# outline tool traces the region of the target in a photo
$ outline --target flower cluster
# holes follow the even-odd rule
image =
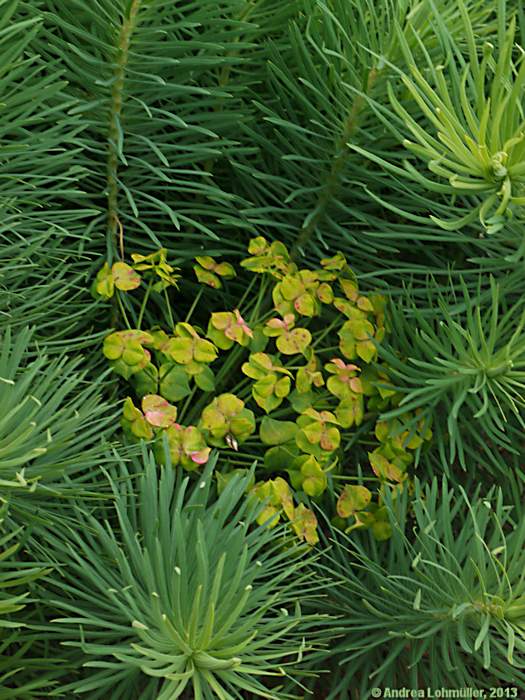
[[[300,269],[282,244],[259,237],[249,243],[249,256],[240,266],[261,276],[263,295],[231,309],[213,309],[198,322],[189,317],[173,322],[170,333],[158,326],[145,331],[135,328],[114,332],[105,339],[103,351],[115,371],[130,383],[139,401],[139,408],[129,396],[124,403],[122,425],[129,438],[151,440],[160,462],[168,455],[172,465],[193,471],[208,460],[212,448],[222,449],[225,460],[220,483],[259,457],[258,481],[250,487],[250,497],[263,504],[259,520],[272,526],[284,515],[300,538],[312,545],[317,540],[315,515],[308,503],[312,500],[320,502],[327,489],[337,496],[334,478],[347,479],[354,463],[346,447],[349,431],[367,422],[375,447],[368,451],[371,479],[393,485],[404,485],[415,454],[432,433],[415,414],[387,422],[378,419],[382,411],[397,404],[399,397],[388,385],[387,369],[376,362],[378,346],[385,334],[385,299],[378,294],[365,295],[342,253],[322,260],[319,269]],[[118,294],[139,288],[139,272],[156,274],[155,292],[174,281],[173,266],[167,263],[165,250],[148,256],[132,255],[133,267],[125,263],[105,264],[97,276],[95,292],[108,299],[110,289]],[[378,491],[377,501],[365,486],[345,486],[337,502],[336,522],[348,529],[368,526],[379,540],[389,536]],[[194,269],[203,294],[207,286],[216,289],[236,275],[233,265],[198,256]]]

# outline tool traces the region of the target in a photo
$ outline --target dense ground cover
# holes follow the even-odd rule
[[[92,699],[318,698],[363,700],[391,689],[475,689],[496,697],[522,697],[525,691],[525,522],[523,510],[525,359],[524,255],[525,156],[525,14],[519,1],[374,0],[0,0],[0,393],[0,698],[86,697]]]

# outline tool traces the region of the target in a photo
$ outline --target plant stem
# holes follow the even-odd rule
[[[240,300],[237,305],[237,308],[240,310],[243,305],[245,300],[249,295],[254,284],[255,284],[256,278],[253,276],[245,292]],[[259,301],[261,297],[261,290],[260,291],[257,302],[256,309],[258,308]],[[251,315],[250,320],[252,320],[256,311],[254,310]],[[261,289],[264,285],[264,277],[261,285]]]
[[[169,298],[168,289],[166,288],[163,290],[167,308],[167,312],[172,332],[176,331],[175,330],[175,323],[173,315]]]
[[[143,301],[141,306],[137,323],[137,327],[140,331],[144,314],[149,297],[152,289],[153,283],[153,279],[151,279],[148,285]]]
[[[319,335],[314,340],[311,345],[312,348],[315,348],[335,327],[341,323],[340,319],[335,319],[332,323],[325,327]]]
[[[119,193],[118,184],[118,168],[119,158],[122,159],[123,138],[121,123],[125,77],[129,56],[131,37],[136,26],[138,14],[142,0],[133,0],[128,15],[122,23],[117,46],[118,57],[115,66],[110,112],[110,120],[108,134],[107,176],[107,246],[108,256],[111,261],[113,251],[118,246],[121,258],[124,259],[124,236],[123,227],[119,217],[118,197]]]
[[[120,296],[120,294],[117,289],[115,296],[116,296],[118,305],[124,321],[126,325],[130,331],[131,327],[124,305]]]
[[[203,292],[203,288],[201,287],[194,300],[186,316],[185,321],[188,324],[194,311],[201,297]]]
[[[235,19],[236,22],[247,22],[251,14],[256,8],[258,4],[258,0],[248,0]],[[229,82],[232,69],[232,63],[225,63],[220,70],[217,83],[220,88],[225,88]],[[204,164],[203,170],[211,174],[218,157],[216,156],[207,160]],[[213,107],[213,111],[217,113],[223,111],[225,98],[221,97]],[[225,53],[225,57],[230,58],[239,56],[240,50],[232,50]],[[232,43],[233,45],[240,42],[244,35],[239,33]]]
[[[318,226],[324,219],[330,204],[338,193],[341,183],[341,174],[346,164],[349,154],[347,143],[358,127],[360,115],[366,102],[364,95],[357,95],[343,124],[342,134],[335,144],[335,155],[332,160],[332,164],[318,195],[313,214],[301,230],[290,252],[291,257],[295,259],[300,255]],[[370,92],[375,82],[378,72],[376,68],[372,68],[368,74],[366,89],[366,95]]]
[[[197,389],[195,383],[190,393],[187,397],[184,405],[180,411],[179,417],[181,420],[186,417],[186,413],[188,409],[194,401],[194,399]],[[192,424],[194,419],[192,418],[189,424]]]

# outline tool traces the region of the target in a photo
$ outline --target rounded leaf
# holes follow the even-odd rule
[[[390,481],[401,482],[405,476],[404,471],[390,461],[383,455],[376,450],[368,454],[370,464],[375,474],[381,479]]]
[[[371,501],[372,495],[370,491],[366,487],[358,485],[346,485],[337,502],[337,512],[340,517],[347,518],[353,515],[357,512],[365,509]]]
[[[106,358],[110,360],[115,360],[121,357],[124,347],[122,339],[119,333],[112,333],[104,339],[103,346],[103,353]]]
[[[189,364],[193,359],[193,353],[194,339],[186,337],[171,338],[166,353],[174,362],[181,364]]]
[[[291,382],[290,377],[286,376],[280,379],[275,383],[275,387],[274,392],[277,397],[282,399],[287,396],[290,392],[291,386]]]
[[[213,343],[201,338],[195,339],[194,352],[194,359],[198,362],[208,364],[212,362],[216,359],[218,354],[217,349]]]
[[[368,320],[363,319],[361,320],[350,320],[345,324],[348,328],[356,340],[367,340],[374,335],[374,327]]]
[[[302,487],[303,491],[308,495],[312,497],[318,497],[326,490],[327,484],[327,477],[315,457],[311,456],[305,459],[301,467],[301,473],[303,478]]]
[[[132,267],[124,262],[115,262],[112,267],[112,275],[116,288],[122,291],[130,291],[139,287],[141,283],[141,277]]]
[[[364,416],[364,403],[362,395],[358,395],[341,401],[335,412],[338,419],[342,427],[346,429],[351,427],[355,424],[357,427],[362,423]]]
[[[210,271],[202,268],[200,265],[195,265],[193,268],[198,281],[202,284],[205,284],[211,288],[218,289],[222,287],[222,284],[220,279],[217,275]]]
[[[300,296],[294,301],[294,308],[300,315],[311,317],[315,315],[318,311],[316,301],[312,294],[308,293],[305,293]]]
[[[368,340],[366,341],[360,341],[356,343],[356,353],[364,362],[369,363],[375,358],[377,354],[377,350],[376,346],[372,340]]]
[[[312,338],[310,331],[303,328],[296,328],[287,332],[277,338],[276,345],[278,350],[285,355],[290,355],[304,352],[311,342]]]
[[[317,296],[321,302],[327,304],[331,304],[334,299],[334,294],[331,286],[326,283],[322,283],[317,290]]]
[[[307,508],[301,503],[295,510],[294,518],[292,524],[294,530],[300,539],[304,539],[311,547],[319,541],[319,537],[317,533],[317,519],[313,511]]]
[[[152,425],[156,427],[167,428],[175,422],[177,415],[177,408],[173,406],[165,399],[162,396],[151,394],[145,396],[142,400],[142,409],[147,421]]]
[[[201,372],[197,373],[194,377],[195,384],[203,391],[208,392],[213,392],[215,389],[215,376],[210,367],[204,366]]]
[[[268,445],[279,445],[294,440],[298,427],[296,423],[291,421],[281,421],[273,419],[268,416],[264,416],[261,422],[259,433],[262,443]]]
[[[216,264],[214,269],[216,274],[226,279],[235,278],[236,274],[234,267],[229,263],[224,262]]]
[[[171,402],[177,402],[184,398],[191,393],[188,376],[182,367],[176,364],[170,363],[163,363],[159,369],[159,392],[161,396]]]

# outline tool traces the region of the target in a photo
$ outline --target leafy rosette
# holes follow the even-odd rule
[[[133,375],[142,370],[151,362],[151,353],[144,346],[153,344],[153,337],[149,333],[139,330],[133,329],[131,330],[118,331],[111,334],[104,339],[103,348],[103,353],[110,362],[111,367],[114,371],[125,379],[129,379]]]
[[[243,401],[231,393],[226,393],[217,397],[203,410],[199,426],[207,438],[209,444],[219,447],[229,447],[235,449],[249,437],[255,430],[255,417],[252,411],[246,408]]]
[[[285,355],[291,355],[300,353],[304,353],[311,342],[312,338],[310,331],[305,328],[295,328],[295,318],[294,314],[286,314],[283,319],[277,318],[273,318],[268,321],[263,331],[266,336],[276,338],[276,346],[278,351]]]
[[[290,371],[284,368],[277,357],[265,353],[259,352],[250,354],[249,362],[242,364],[242,371],[249,377],[256,380],[252,387],[252,394],[254,399],[259,406],[268,413],[278,407],[290,392],[292,375]]]
[[[219,348],[223,350],[228,350],[236,343],[242,346],[247,346],[253,336],[253,332],[241,315],[237,308],[232,312],[212,312],[207,331],[207,337]]]

